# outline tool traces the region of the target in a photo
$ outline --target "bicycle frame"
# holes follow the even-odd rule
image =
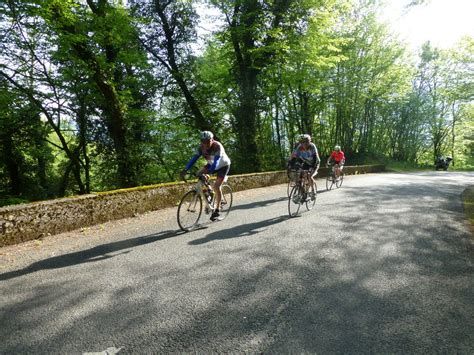
[[[308,190],[311,185],[310,180],[311,176],[311,172],[308,170],[304,170],[300,168],[298,171],[297,178],[295,184],[298,184],[303,187],[304,191],[307,192],[308,192]]]
[[[202,199],[206,204],[209,209],[213,210],[214,208],[215,193],[211,185],[208,181],[209,178],[206,178],[205,175],[198,176],[198,180],[194,187],[194,191],[200,195]],[[204,192],[203,186],[204,187],[206,187],[208,191],[212,192],[211,197],[212,195],[211,201],[209,201],[209,200]]]
[[[338,170],[340,175],[341,173],[340,168],[340,164],[330,164],[331,168],[331,176],[334,181],[337,179],[337,175],[336,173]]]
[[[331,173],[327,175],[326,184],[326,188],[327,190],[331,190],[333,185],[336,185],[337,188],[341,187],[344,176],[344,174],[341,168],[340,169],[341,165],[339,164],[330,164],[331,168]]]
[[[294,217],[298,215],[301,205],[305,203],[308,211],[314,207],[316,200],[317,189],[316,182],[313,182],[311,178],[312,176],[312,171],[299,168],[297,172],[297,180],[289,195],[288,208],[289,213],[290,217]]]
[[[195,185],[187,192],[183,196],[178,205],[177,217],[180,228],[185,231],[189,231],[198,225],[204,207],[206,215],[215,211],[215,203],[216,195],[212,189],[208,175],[200,175]],[[222,196],[219,208],[221,214],[211,221],[222,220],[228,215],[232,205],[232,189],[228,184],[224,184],[221,186],[222,192]],[[206,189],[213,192],[209,194],[205,193]]]

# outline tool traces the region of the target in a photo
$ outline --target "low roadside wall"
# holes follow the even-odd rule
[[[134,216],[149,211],[177,205],[181,197],[195,183],[167,183],[98,193],[80,196],[9,206],[0,208],[0,247],[18,243],[109,221]],[[238,191],[286,183],[288,180],[286,171],[269,172],[229,176],[229,183],[234,191]],[[369,166],[348,166],[344,168],[346,175],[380,172],[385,170],[384,165],[371,165]],[[320,168],[318,177],[326,177],[328,173],[328,168]]]

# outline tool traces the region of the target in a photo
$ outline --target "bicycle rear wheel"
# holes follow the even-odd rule
[[[333,177],[332,175],[328,175],[326,179],[326,188],[327,190],[331,190],[334,182],[333,181]]]
[[[287,185],[287,195],[289,198],[292,189],[296,184],[297,174],[298,173],[294,171],[290,171],[288,175],[289,179],[289,181]]]
[[[343,182],[344,177],[345,176],[341,173],[339,177],[338,178],[337,180],[336,178],[336,187],[339,188],[341,187]]]
[[[229,213],[232,206],[233,198],[233,194],[232,190],[230,186],[226,184],[225,184],[221,186],[222,194],[220,210],[220,216],[216,219],[218,220],[222,220],[226,218]]]
[[[202,212],[202,199],[200,195],[195,191],[188,191],[183,197],[180,202],[178,207],[177,218],[178,223],[180,228],[184,231],[190,231],[197,225]]]
[[[298,215],[301,206],[303,202],[303,198],[304,192],[302,186],[298,184],[292,188],[289,198],[288,207],[288,209],[290,217],[294,217]]]
[[[306,201],[306,206],[308,211],[310,211],[314,206],[316,202],[317,194],[317,187],[315,182],[312,187],[309,188],[308,195]]]

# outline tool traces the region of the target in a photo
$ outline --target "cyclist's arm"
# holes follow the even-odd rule
[[[298,158],[298,154],[300,146],[300,144],[298,144],[293,151],[291,155],[289,160],[291,160],[297,158]]]
[[[334,154],[335,156],[335,151],[333,151],[329,157],[327,161],[327,165],[333,164],[335,163],[335,159]]]
[[[212,173],[215,171],[221,157],[220,155],[216,155],[212,164],[207,164],[206,166],[207,172]]]
[[[319,156],[317,147],[314,144],[314,153],[312,165],[313,170],[316,171],[319,169],[320,163],[320,158]]]
[[[191,158],[191,159],[187,164],[185,168],[185,171],[189,170],[196,162],[202,154],[200,150]]]
[[[299,145],[297,145],[297,146],[293,151],[290,156],[287,162],[287,169],[290,169],[293,164],[299,159],[301,159],[298,155],[298,149]]]

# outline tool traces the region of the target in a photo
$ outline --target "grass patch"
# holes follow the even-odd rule
[[[386,170],[388,171],[399,172],[405,172],[426,171],[432,171],[436,170],[431,166],[423,165],[418,165],[413,163],[388,160],[386,163]]]
[[[391,159],[380,154],[370,153],[363,154],[357,154],[353,156],[348,157],[348,161],[346,161],[346,166],[355,165],[385,165],[386,171],[391,172],[398,172],[402,173],[406,172],[427,171],[434,170],[434,165],[425,164],[421,165],[404,161],[400,161]]]
[[[458,167],[456,166],[452,167],[450,166],[448,170],[457,171],[464,172],[462,171],[472,172],[474,171],[474,167],[472,166],[462,167]]]
[[[31,202],[28,200],[23,198],[6,196],[4,197],[0,197],[0,207],[6,206],[19,204]]]
[[[469,186],[471,187],[466,188],[462,194],[462,199],[464,208],[464,212],[467,218],[471,224],[472,229],[474,232],[474,186]]]

